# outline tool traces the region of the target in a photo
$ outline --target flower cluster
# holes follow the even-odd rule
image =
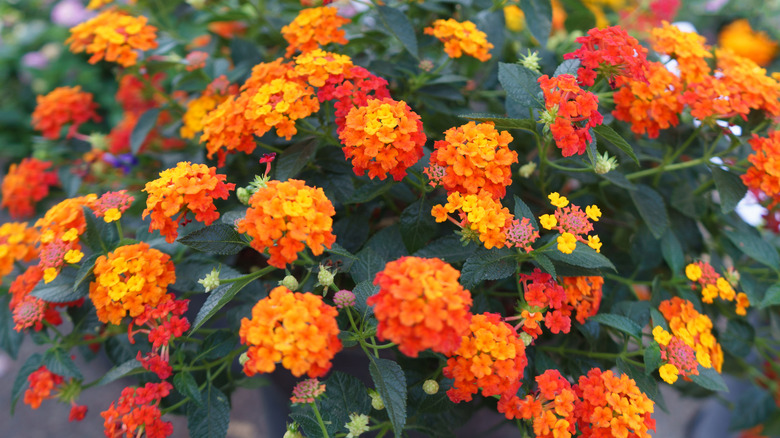
[[[210,83],[202,94],[188,102],[186,111],[182,117],[182,126],[180,130],[181,137],[189,139],[195,138],[196,134],[203,130],[204,120],[208,113],[230,97],[238,94],[238,87],[235,85],[230,85],[226,78],[223,74]]]
[[[278,136],[289,139],[297,133],[295,121],[306,117],[319,110],[319,101],[315,98],[314,90],[303,82],[301,78],[277,78],[263,84],[254,92],[246,103],[246,108],[243,116],[247,120],[249,131],[260,137],[274,128]],[[213,119],[214,111],[207,116],[206,124]]]
[[[9,291],[11,297],[9,308],[12,312],[12,317],[15,331],[21,331],[31,328],[37,331],[43,330],[43,321],[55,326],[64,322],[55,307],[59,306],[67,306],[76,303],[49,303],[30,295],[35,286],[43,279],[43,271],[37,264],[29,267],[10,284]]]
[[[377,334],[380,340],[387,339],[398,344],[401,352],[410,357],[417,357],[420,351],[428,349],[449,355],[458,349],[463,335],[467,332],[471,316],[470,309],[472,302],[470,292],[462,287],[458,282],[460,272],[438,258],[404,257],[386,264],[385,268],[376,275],[374,282],[380,288],[378,293],[368,298],[367,304],[374,306],[374,313],[378,321]]]
[[[449,193],[476,194],[484,190],[496,199],[504,198],[507,186],[511,184],[511,165],[518,162],[517,152],[509,149],[508,145],[513,139],[509,132],[495,130],[493,123],[479,123],[470,122],[465,125],[447,130],[444,139],[435,142],[433,152],[430,159],[431,165],[444,168],[444,175],[440,181],[443,186]]]
[[[420,117],[404,102],[385,98],[369,100],[365,106],[352,108],[346,116],[344,129],[338,134],[343,146],[343,150],[346,158],[351,160],[355,174],[361,176],[367,171],[370,178],[377,177],[384,181],[388,173],[397,181],[402,180],[406,174],[406,170],[417,162],[423,155],[423,148],[426,138]]]
[[[159,230],[169,243],[173,242],[178,235],[179,219],[184,225],[188,222],[186,216],[188,212],[193,213],[197,221],[209,225],[219,218],[219,213],[214,204],[214,199],[227,199],[230,191],[236,187],[234,183],[225,183],[226,175],[216,174],[216,168],[201,164],[193,164],[189,162],[179,162],[175,168],[167,169],[159,174],[160,178],[147,183],[144,189],[148,196],[142,218],[151,217],[150,231]]]
[[[106,255],[97,258],[94,269],[95,280],[90,285],[89,296],[96,308],[98,319],[102,322],[118,325],[125,316],[137,317],[143,313],[147,305],[155,307],[166,297],[167,286],[174,283],[176,278],[173,263],[168,255],[149,247],[148,243],[143,242],[120,247]]]
[[[38,252],[35,245],[39,237],[38,231],[34,228],[28,227],[27,223],[7,222],[0,225],[0,285],[3,278],[14,270],[14,264],[18,262],[29,262],[38,256]]]
[[[522,220],[513,219],[505,230],[506,246],[510,248],[514,247],[523,249],[529,254],[533,249],[531,245],[539,238],[539,232],[531,223],[529,218],[523,216]]]
[[[587,206],[584,212],[576,205],[569,206],[569,202],[566,197],[560,196],[556,191],[547,196],[553,206],[558,207],[553,215],[547,214],[540,216],[540,222],[542,227],[548,230],[556,229],[561,235],[557,238],[558,248],[563,253],[570,254],[575,250],[577,241],[583,242],[598,252],[602,244],[598,235],[588,235],[594,229],[591,221],[595,222],[599,220],[601,213],[600,209],[594,205]],[[587,235],[587,240],[583,236]]]
[[[596,28],[589,30],[585,36],[578,37],[575,41],[581,44],[580,48],[575,51],[564,55],[564,59],[579,59],[578,80],[582,86],[593,86],[599,73],[603,74],[609,81],[613,88],[626,80],[640,81],[647,82],[646,74],[648,69],[647,50],[639,44],[639,42],[618,25],[602,29]]]
[[[308,52],[330,43],[346,44],[345,31],[339,28],[344,24],[349,23],[349,19],[339,16],[337,8],[325,6],[321,7],[311,8],[301,10],[298,15],[290,24],[283,27],[281,31],[283,37],[288,43],[285,56],[289,57],[297,51]]]
[[[434,205],[431,212],[437,222],[444,222],[448,219],[460,227],[464,239],[480,240],[488,250],[494,247],[500,248],[506,245],[507,231],[513,224],[514,218],[507,208],[502,206],[501,203],[486,193],[463,195],[459,192],[453,192],[448,196],[446,205]],[[454,219],[448,215],[457,211],[460,221]],[[521,244],[531,245],[529,243],[521,242]]]
[[[294,73],[314,87],[323,87],[330,78],[334,77],[342,76],[347,73],[354,67],[349,56],[324,51],[320,49],[315,49],[295,57],[294,62],[295,62]]]
[[[780,202],[780,176],[775,170],[776,164],[780,166],[780,134],[780,130],[771,132],[767,137],[760,137],[754,134],[752,138],[748,141],[753,150],[752,154],[748,156],[748,160],[752,165],[741,178],[744,183],[748,188],[761,191],[767,196],[771,198],[770,209]]]
[[[157,48],[156,33],[156,27],[147,24],[147,18],[142,16],[136,17],[117,10],[106,10],[95,17],[70,29],[71,36],[64,42],[70,45],[70,50],[74,53],[86,52],[92,55],[88,61],[93,64],[103,59],[112,62],[116,62],[125,68],[137,64],[138,52]]]
[[[84,215],[84,207],[91,208],[98,198],[94,193],[84,196],[67,199],[51,207],[44,216],[36,221],[35,226],[40,229],[39,265],[44,271],[44,280],[47,284],[57,277],[64,263],[78,263],[84,254],[81,252],[80,237],[86,230],[86,221]]]
[[[298,252],[302,251],[308,246],[314,255],[320,255],[325,247],[330,248],[335,241],[335,237],[332,233],[332,218],[335,214],[334,207],[321,188],[311,188],[302,181],[292,179],[284,182],[274,181],[268,182],[266,187],[259,188],[249,200],[250,206],[244,219],[237,223],[238,231],[247,234],[253,238],[251,246],[260,252],[268,250],[270,257],[267,263],[281,269],[298,258]]]
[[[747,295],[742,292],[737,293],[727,279],[721,276],[714,269],[709,263],[702,261],[690,264],[686,266],[685,272],[688,279],[701,285],[702,301],[705,303],[713,303],[714,298],[719,297],[726,301],[736,301],[736,314],[746,316],[746,310],[750,303]]]
[[[80,126],[90,120],[97,122],[102,121],[96,111],[98,107],[94,101],[92,93],[82,91],[80,86],[73,87],[59,87],[45,95],[36,96],[37,105],[32,115],[32,125],[34,129],[41,131],[44,137],[53,140],[60,138],[61,130],[65,125],[71,124],[67,134],[67,138],[73,137],[77,132]]]
[[[452,402],[472,401],[472,396],[480,391],[484,397],[499,396],[499,412],[505,413],[510,419],[507,409],[513,400],[517,399],[516,393],[521,384],[527,362],[524,343],[510,325],[502,321],[500,315],[491,313],[473,315],[467,333],[463,336],[459,347],[447,361],[447,365],[443,370],[444,377],[454,379],[452,388],[446,392]]]
[[[164,296],[156,307],[146,303],[143,313],[134,318],[128,329],[128,335],[131,343],[135,342],[134,337],[135,333],[148,333],[148,339],[152,346],[152,351],[144,355],[139,351],[136,358],[144,368],[155,373],[163,381],[172,375],[172,368],[169,363],[170,353],[170,346],[172,339],[182,336],[190,327],[188,320],[182,315],[188,310],[189,300],[174,300],[169,294]],[[132,331],[133,325],[141,327],[146,325],[147,328]]]
[[[543,92],[546,111],[541,120],[548,125],[557,147],[561,149],[564,157],[585,153],[588,144],[593,141],[589,130],[601,124],[604,118],[598,111],[598,99],[596,95],[579,87],[577,80],[574,76],[566,74],[550,78],[546,75],[541,76],[538,80]]]
[[[339,330],[336,320],[337,310],[323,302],[322,297],[307,293],[294,293],[282,285],[273,289],[266,298],[259,300],[252,309],[252,318],[242,318],[239,334],[242,344],[248,345],[248,359],[243,366],[247,376],[274,371],[278,362],[288,369],[297,377],[306,374],[313,379],[325,375],[331,367],[331,360],[342,348],[341,342],[338,338]]]
[[[533,420],[532,424],[535,436],[539,438],[569,438],[574,434],[576,421],[573,411],[575,406],[576,394],[570,383],[559,374],[558,370],[548,370],[534,378],[539,389],[532,395],[528,395],[523,399],[516,398],[508,408],[506,415],[508,419],[521,418],[525,420]]]
[[[562,281],[568,304],[576,310],[576,319],[580,324],[584,324],[589,317],[597,314],[602,300],[602,287],[604,283],[604,278],[600,276],[579,276],[577,277],[563,277]]]
[[[718,45],[722,48],[732,51],[736,54],[751,60],[760,66],[768,66],[778,53],[778,42],[772,40],[765,32],[757,32],[751,28],[750,22],[746,19],[737,19],[722,28],[718,36]]]
[[[662,379],[672,385],[678,378],[678,374],[686,378],[691,375],[698,375],[698,364],[695,351],[678,337],[672,335],[660,326],[655,326],[652,332],[654,339],[660,346],[662,360],[666,363],[660,367],[659,372]]]
[[[614,94],[615,109],[612,114],[619,120],[630,123],[632,132],[641,135],[647,133],[649,138],[657,138],[661,129],[666,129],[679,123],[678,115],[683,111],[684,104],[679,98],[679,93],[682,88],[682,84],[678,76],[671,72],[661,63],[651,62],[648,67],[648,81],[628,80]]]
[[[537,267],[532,274],[520,274],[520,282],[523,286],[525,305],[519,317],[521,323],[517,326],[535,339],[543,332],[539,323],[543,320],[552,333],[569,333],[571,326],[571,312],[572,308],[567,301],[567,297],[565,289],[555,281],[551,275],[542,272]]]
[[[32,409],[38,409],[44,400],[54,397],[52,393],[56,388],[64,383],[63,377],[57,374],[52,373],[47,367],[42,365],[28,376],[29,388],[25,392],[23,400],[25,404],[29,404]]]
[[[12,218],[25,218],[33,215],[35,203],[46,197],[49,193],[49,187],[58,184],[58,178],[56,172],[49,170],[51,163],[33,158],[24,158],[20,163],[11,165],[0,186],[2,193],[2,202],[0,208],[7,208]]]
[[[661,302],[659,309],[668,323],[672,334],[694,350],[699,364],[706,368],[713,368],[720,373],[723,361],[723,354],[721,346],[711,332],[713,325],[709,317],[696,311],[692,303],[679,297],[675,297]]]
[[[318,99],[322,102],[336,100],[334,104],[335,112],[335,122],[339,133],[343,130],[346,122],[346,117],[352,108],[366,106],[369,99],[380,99],[391,98],[387,88],[388,84],[386,80],[371,73],[363,67],[353,66],[342,75],[332,76],[318,90]]]
[[[119,220],[124,212],[129,208],[135,199],[132,195],[128,195],[126,190],[121,190],[117,191],[112,191],[104,193],[93,205],[92,208],[96,217],[101,218],[107,223],[113,222]]]
[[[311,378],[313,379],[307,379],[300,382],[293,388],[293,395],[290,400],[294,403],[298,403],[303,404],[314,403],[317,398],[324,393],[326,389],[326,385],[321,383],[318,379]]]
[[[705,59],[713,56],[705,42],[706,38],[693,32],[685,32],[665,21],[662,26],[652,30],[651,35],[652,48],[657,52],[671,56],[677,61],[681,80],[685,83],[692,83],[701,81],[709,74],[710,68]]]
[[[159,405],[162,398],[167,397],[174,386],[167,382],[147,383],[142,387],[127,387],[123,389],[119,398],[116,403],[112,402],[106,411],[101,412],[104,422],[104,432],[107,437],[118,438],[124,436],[128,438],[139,436],[143,433],[149,438],[164,438],[173,434],[173,425],[169,422],[163,421]]]
[[[452,58],[458,58],[465,54],[484,62],[492,58],[489,52],[494,46],[487,39],[487,35],[478,29],[474,23],[470,21],[459,22],[451,18],[446,20],[440,19],[434,21],[433,25],[424,29],[424,33],[428,35],[432,35],[438,39],[444,44],[446,53]]]

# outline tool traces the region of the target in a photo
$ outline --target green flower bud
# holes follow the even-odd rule
[[[253,192],[243,187],[241,187],[236,190],[236,194],[239,200],[242,204],[247,205],[249,204],[249,200],[253,194]]]
[[[529,334],[523,331],[519,335],[520,338],[526,346],[529,346],[534,340],[534,338]]]
[[[298,289],[299,285],[299,283],[296,278],[291,275],[286,275],[278,284],[285,287],[291,291],[294,291]]]
[[[324,266],[320,265],[319,267],[320,269],[318,273],[318,285],[322,286],[326,289],[332,285],[334,280],[335,274],[331,272]]]
[[[541,58],[537,51],[531,52],[529,48],[527,55],[521,55],[521,59],[517,62],[521,65],[533,71],[540,72],[540,64]]]
[[[299,427],[297,423],[293,422],[292,424],[288,424],[286,430],[285,435],[284,433],[283,438],[304,438],[304,436],[298,431],[298,427]]]
[[[239,363],[242,367],[249,359],[248,354],[247,352],[243,352],[239,357]]]
[[[371,397],[371,401],[372,407],[376,410],[381,410],[385,409],[385,405],[381,397],[377,392],[373,390],[369,390],[369,396]]]
[[[206,293],[207,293],[215,289],[220,286],[219,271],[217,268],[213,268],[212,271],[203,278],[197,281],[204,287]]]
[[[528,162],[519,168],[518,174],[523,178],[529,178],[533,173],[536,169],[536,167],[537,167],[535,162]]]
[[[609,155],[606,151],[603,156],[598,154],[594,165],[594,169],[595,173],[599,174],[603,174],[607,173],[612,170],[616,169],[618,166],[617,161],[617,157],[609,157]]]
[[[349,415],[350,421],[344,425],[349,432],[347,436],[349,438],[358,438],[361,434],[369,431],[369,418],[366,414],[350,413]]]
[[[422,387],[424,392],[429,395],[433,395],[437,393],[439,389],[439,385],[437,381],[429,379],[424,382]]]

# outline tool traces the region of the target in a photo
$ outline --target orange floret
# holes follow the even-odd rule
[[[255,65],[252,69],[250,76],[241,87],[241,91],[250,90],[256,90],[261,86],[275,79],[291,78],[296,76],[293,71],[295,66],[292,62],[285,62],[283,58],[278,58],[271,62],[266,62]]]
[[[60,138],[61,127],[71,124],[66,137],[71,138],[77,131],[82,124],[92,120],[98,123],[101,119],[96,112],[98,106],[93,100],[92,93],[82,91],[80,86],[73,87],[59,87],[45,95],[36,96],[37,104],[32,116],[32,125],[34,129],[42,132],[44,137],[54,140]]]
[[[173,284],[176,279],[174,264],[168,255],[150,247],[147,243],[141,242],[136,244],[122,246],[105,256],[98,257],[94,269],[95,280],[90,285],[89,296],[96,308],[98,319],[102,322],[118,325],[126,315],[135,317],[143,313],[145,306],[155,307],[165,298],[168,285]]]
[[[473,316],[467,332],[462,338],[460,346],[448,360],[443,372],[445,377],[454,379],[453,387],[446,392],[450,400],[456,403],[472,400],[472,396],[480,391],[484,397],[500,395],[499,412],[506,412],[507,403],[517,399],[516,393],[521,385],[527,361],[524,343],[512,326],[502,321],[499,314],[487,313]]]
[[[290,24],[283,27],[281,31],[284,38],[288,43],[285,56],[289,57],[297,51],[308,52],[330,43],[346,44],[345,31],[339,28],[344,24],[349,23],[350,19],[338,15],[338,8],[324,6],[322,7],[303,9]]]
[[[492,43],[488,42],[486,34],[478,29],[474,23],[470,21],[459,22],[451,18],[446,20],[440,19],[434,21],[433,25],[424,29],[424,33],[428,35],[432,35],[441,41],[445,46],[445,52],[452,58],[458,58],[465,54],[484,62],[491,58],[489,51],[494,47]]]
[[[428,349],[449,355],[454,353],[459,347],[462,337],[468,330],[471,317],[470,308],[472,303],[471,294],[458,283],[460,272],[438,258],[404,257],[386,264],[385,268],[376,275],[374,283],[380,287],[379,292],[368,298],[367,304],[375,307],[374,312],[378,320],[377,335],[382,340],[386,339],[399,344],[399,350],[407,356],[417,357],[419,352]]]
[[[599,309],[602,297],[602,288],[604,281],[603,277],[599,276],[580,276],[578,277],[563,277],[563,286],[565,290],[567,302],[576,310],[576,320],[581,324],[585,324],[588,317],[596,315]]]
[[[644,393],[639,389],[635,381],[624,374],[619,377],[614,375],[611,370],[604,371],[596,368],[590,370],[586,376],[580,376],[578,384],[574,388],[579,398],[574,405],[574,414],[578,428],[582,434],[582,438],[613,437],[640,438],[651,438],[650,430],[655,430],[655,421],[652,417],[654,410],[654,402]]]
[[[538,390],[522,399],[516,396],[509,399],[504,409],[508,419],[518,418],[532,421],[534,433],[537,438],[570,438],[575,431],[574,403],[577,398],[576,394],[570,383],[556,370],[552,369],[546,371],[535,378]],[[499,402],[499,410],[501,407],[501,402]]]
[[[764,32],[755,32],[747,19],[738,19],[723,27],[718,36],[718,45],[722,48],[727,49],[740,56],[750,59],[760,66],[768,66],[778,53],[778,43],[774,41]]]
[[[2,283],[2,278],[12,272],[16,262],[28,262],[38,256],[38,251],[35,246],[39,236],[38,230],[31,227],[27,228],[27,223],[7,222],[0,225],[0,283]]]
[[[386,98],[382,99],[370,99],[365,106],[352,108],[346,116],[344,129],[338,134],[343,146],[343,150],[346,158],[351,160],[355,174],[361,176],[367,171],[370,178],[378,177],[381,181],[385,179],[388,173],[397,181],[402,180],[406,174],[406,170],[417,162],[424,155],[423,148],[426,138],[420,117],[404,102]]]
[[[692,303],[679,297],[675,297],[661,302],[659,309],[668,322],[672,334],[689,346],[696,352],[696,358],[700,365],[706,368],[713,368],[720,373],[723,361],[723,354],[721,346],[711,332],[713,325],[709,317],[696,311]]]
[[[513,224],[514,218],[507,208],[502,206],[500,202],[494,199],[486,193],[463,195],[459,192],[453,192],[448,196],[446,205],[435,205],[432,209],[432,214],[437,222],[443,222],[449,219],[461,227],[464,239],[473,238],[474,240],[479,239],[488,250],[494,247],[500,248],[506,245],[507,231]],[[451,218],[449,214],[457,211],[460,221]]]
[[[324,376],[331,367],[331,360],[342,348],[342,343],[338,338],[339,330],[336,320],[338,312],[335,308],[324,303],[322,297],[309,293],[293,293],[282,285],[273,289],[266,298],[261,299],[252,309],[252,318],[242,318],[239,334],[242,344],[248,345],[248,359],[243,366],[244,371],[249,377],[259,373],[268,373],[274,371],[277,363],[290,370],[294,376],[299,377],[305,374],[312,378]]]
[[[74,53],[86,52],[92,55],[88,62],[94,64],[103,59],[107,61],[116,62],[124,67],[134,66],[138,58],[138,51],[144,51],[156,48],[158,45],[156,39],[156,27],[147,24],[147,18],[143,16],[135,17],[118,10],[106,10],[97,16],[70,29],[71,36],[64,42],[70,45],[70,50]]]
[[[55,397],[52,391],[58,391],[60,386],[64,383],[63,377],[48,370],[47,366],[43,365],[28,376],[29,388],[25,392],[23,400],[25,404],[29,404],[32,409],[38,409],[43,400]]]
[[[256,147],[252,127],[244,115],[251,97],[243,92],[237,96],[230,96],[211,111],[206,114],[202,121],[203,133],[199,142],[206,143],[207,155],[211,159],[216,152],[218,159],[218,166],[223,166],[228,153],[239,151],[246,153],[252,153]]]
[[[705,45],[706,38],[693,32],[684,32],[675,26],[664,21],[662,26],[651,31],[651,43],[654,51],[671,56],[677,60],[681,80],[685,83],[692,83],[701,81],[711,72],[705,58],[713,58],[709,46]]]
[[[160,173],[160,178],[147,183],[144,189],[149,195],[146,202],[146,208],[142,215],[142,219],[151,214],[151,223],[148,231],[157,230],[165,237],[167,242],[172,243],[178,235],[179,219],[186,223],[187,212],[193,213],[197,221],[210,225],[220,216],[214,204],[214,199],[228,199],[229,191],[235,189],[235,183],[225,183],[226,175],[216,174],[216,168],[207,166],[203,164],[192,164],[188,162],[179,162],[175,168],[168,169]]]
[[[661,129],[666,129],[679,123],[678,115],[683,111],[684,104],[680,99],[682,84],[679,78],[671,72],[662,64],[652,61],[649,65],[648,81],[628,80],[614,95],[615,109],[612,114],[619,120],[630,123],[632,132],[639,135],[647,134],[649,138],[658,138]]]
[[[237,223],[239,233],[246,233],[253,238],[251,246],[260,252],[268,251],[270,255],[269,264],[281,269],[298,258],[298,252],[302,251],[308,246],[314,255],[320,255],[325,248],[330,248],[337,238],[332,233],[332,218],[335,214],[334,207],[321,188],[313,188],[306,185],[304,181],[291,179],[285,182],[269,181],[266,187],[259,188],[249,200],[250,206],[244,219]]]
[[[590,134],[590,129],[602,124],[603,117],[598,111],[598,99],[596,95],[588,91],[583,90],[577,83],[577,78],[568,74],[563,74],[556,77],[541,76],[538,80],[543,92],[546,111],[541,120],[548,124],[549,128],[557,147],[561,149],[562,155],[565,157],[584,154],[589,143],[593,141]]]
[[[33,158],[24,158],[20,164],[12,163],[2,183],[2,201],[0,207],[8,208],[10,216],[16,219],[28,217],[34,215],[34,205],[49,194],[49,187],[58,184],[58,178],[56,172],[49,170],[51,163]]]
[[[320,49],[316,49],[303,53],[295,58],[295,64],[294,73],[315,87],[323,87],[328,79],[333,76],[343,75],[350,70],[353,66],[352,60],[348,56],[324,51]]]
[[[226,100],[229,96],[236,95],[239,88],[235,85],[231,86],[223,74],[210,83],[202,94],[189,102],[188,102],[186,111],[182,118],[183,125],[180,129],[180,136],[184,138],[190,139],[194,138],[197,133],[203,130],[205,116],[218,105]]]
[[[760,137],[754,134],[749,143],[753,150],[753,154],[748,156],[748,160],[752,165],[741,178],[744,183],[748,188],[761,191],[772,199],[770,209],[780,202],[780,174],[774,169],[778,169],[780,165],[780,130],[769,133],[767,137]]]
[[[513,139],[507,131],[497,131],[492,123],[479,123],[470,122],[465,125],[447,130],[445,134],[445,139],[435,142],[430,163],[445,168],[445,174],[440,182],[449,193],[457,191],[463,194],[476,194],[483,190],[499,200],[506,194],[506,186],[511,185],[511,165],[518,162],[517,152],[510,150],[508,146]]]

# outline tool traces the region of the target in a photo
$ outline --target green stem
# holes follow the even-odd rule
[[[311,403],[312,408],[318,423],[321,429],[324,438],[329,438],[329,435],[326,428],[319,411],[317,407],[316,401],[313,403]]]
[[[593,352],[584,350],[570,349],[562,347],[537,346],[538,349],[563,355],[572,354],[594,358],[599,359],[610,359],[623,358],[635,356],[640,356],[644,354],[644,350],[638,350],[631,352],[612,353],[600,352]]]
[[[227,279],[220,279],[220,284],[225,284],[237,282],[246,280],[250,281],[258,278],[276,269],[274,266],[268,266],[257,271],[238,277]]]

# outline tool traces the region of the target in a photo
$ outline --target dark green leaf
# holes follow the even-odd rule
[[[666,411],[666,406],[663,397],[658,388],[658,382],[653,378],[647,374],[640,368],[625,361],[622,357],[618,357],[616,361],[618,369],[636,382],[638,388],[660,407]]]
[[[72,269],[63,269],[60,273],[54,280],[47,284],[44,281],[40,281],[33,290],[31,294],[45,301],[56,303],[65,303],[75,301],[82,298],[87,295],[88,289],[83,287],[79,288],[78,290],[74,290],[73,286],[76,280],[76,272]]]
[[[107,372],[104,376],[100,378],[96,386],[101,386],[107,384],[123,377],[147,372],[142,366],[140,362],[136,359],[131,359],[114,367]]]
[[[23,332],[19,332],[14,329],[15,326],[9,306],[11,298],[10,293],[0,297],[0,348],[4,351],[13,359],[17,359],[18,352],[23,339]]]
[[[119,241],[117,229],[114,223],[105,223],[102,219],[98,220],[95,216],[93,211],[87,207],[83,207],[83,212],[86,224],[86,228],[82,238],[92,250],[98,253],[106,253],[114,248]]]
[[[198,350],[198,357],[208,360],[227,356],[235,347],[238,339],[228,330],[221,330],[208,335]]]
[[[539,253],[532,256],[534,260],[541,268],[543,270],[552,276],[552,277],[557,278],[556,270],[554,265],[550,259],[544,254]]]
[[[356,298],[356,309],[362,314],[366,316],[370,315],[374,312],[371,307],[367,305],[366,300],[371,296],[376,294],[379,290],[379,286],[373,284],[372,281],[367,280],[356,284],[352,291]]]
[[[712,170],[713,177],[720,199],[721,211],[725,214],[732,212],[740,201],[746,195],[747,189],[740,177],[732,173],[717,167],[713,167]]]
[[[73,378],[77,380],[82,380],[82,375],[68,353],[60,348],[55,347],[46,351],[43,357],[43,363],[52,373],[60,375],[67,379],[68,378]]]
[[[539,73],[517,64],[499,63],[499,81],[506,92],[508,97],[525,107],[543,109],[544,103],[541,97],[542,93],[541,87],[538,83]]]
[[[130,140],[131,151],[133,155],[137,155],[151,130],[155,127],[160,111],[161,110],[156,108],[148,110],[141,115],[131,133]]]
[[[369,414],[371,409],[371,402],[365,386],[358,378],[342,372],[335,372],[325,381],[326,387],[326,391],[320,409],[324,421],[334,424],[337,432],[346,432],[344,425],[350,421],[349,416],[350,413]]]
[[[475,113],[468,114],[462,115],[460,117],[470,120],[481,122],[492,122],[497,129],[517,129],[527,131],[536,134],[537,122],[531,119],[523,119],[507,118],[495,115]]]
[[[603,138],[626,153],[638,165],[639,161],[633,150],[632,146],[622,137],[608,125],[600,125],[593,128],[593,130],[597,136]]]
[[[196,381],[190,373],[186,371],[180,371],[173,376],[173,383],[174,387],[182,396],[189,397],[191,401],[198,405],[202,405],[201,394]]]
[[[385,6],[378,6],[379,18],[383,25],[399,40],[412,56],[418,59],[418,45],[414,27],[407,17],[405,13],[396,8]]]
[[[296,143],[283,151],[280,155],[277,163],[275,163],[275,171],[276,179],[280,181],[285,181],[297,175],[308,163],[315,154],[317,147],[317,139],[310,139]]]
[[[496,280],[508,277],[515,273],[518,266],[514,258],[514,253],[510,250],[506,248],[488,250],[481,248],[477,252],[466,260],[461,271],[461,284],[466,288],[470,289],[484,280]]]
[[[345,249],[339,245],[334,243],[331,248],[325,248],[325,251],[329,253],[350,259],[356,260],[357,258],[356,256]]]
[[[536,217],[530,209],[516,194],[513,198],[514,202],[514,215],[516,219],[528,218],[536,231],[539,231],[539,226]]]
[[[596,27],[596,20],[594,14],[585,5],[581,0],[562,0],[562,5],[566,13],[566,19],[563,27],[569,32],[575,30],[579,30],[584,33],[593,28]]]
[[[752,258],[756,261],[772,268],[776,270],[780,269],[780,258],[775,247],[766,240],[761,237],[757,230],[744,224],[737,229],[731,230],[725,230],[724,233],[729,240],[733,244],[746,255]]]
[[[693,382],[706,389],[716,391],[729,392],[727,385],[719,373],[714,368],[706,368],[699,366],[698,368],[699,374],[690,376]]]
[[[645,346],[644,357],[645,373],[648,374],[659,368],[662,362],[660,347],[658,343],[654,341]]]
[[[368,368],[376,389],[382,398],[386,408],[396,437],[400,437],[406,422],[406,406],[407,392],[406,379],[400,366],[395,362],[390,360],[378,358],[372,358]]]
[[[83,259],[80,263],[80,267],[75,276],[75,282],[73,286],[74,291],[79,289],[82,284],[91,282],[94,278],[93,273],[95,263],[100,254],[94,254],[87,258]]]
[[[28,378],[30,374],[39,369],[42,364],[43,356],[41,353],[35,353],[27,359],[20,369],[13,383],[11,394],[11,414],[14,414],[16,403],[28,386]]]
[[[619,187],[629,190],[635,190],[636,186],[627,179],[625,175],[615,170],[600,175],[599,176],[609,181],[613,184]]]
[[[78,191],[82,184],[82,178],[73,172],[73,168],[69,166],[64,166],[59,169],[58,174],[60,184],[65,192],[67,197],[75,197],[78,193]]]
[[[198,251],[215,254],[226,255],[236,254],[248,246],[246,242],[231,224],[218,223],[193,231],[178,239],[179,242]]]
[[[248,277],[229,284],[222,285],[210,293],[208,297],[199,311],[193,323],[190,333],[193,333],[212,317],[223,307],[234,298],[239,291],[256,279],[252,277]]]
[[[373,281],[375,274],[384,268],[387,260],[371,248],[369,247],[362,250],[356,255],[358,259],[352,266],[350,270],[350,274],[355,282],[356,283],[367,281]]]
[[[254,377],[247,377],[239,379],[233,381],[233,384],[238,387],[249,389],[256,389],[267,386],[271,383],[266,377],[262,376],[256,376]]]
[[[718,339],[723,349],[728,352],[737,357],[747,357],[751,350],[754,342],[755,332],[754,328],[749,324],[739,319],[729,320],[726,330]]]
[[[432,205],[423,198],[421,200],[410,205],[402,212],[400,219],[400,230],[403,241],[410,254],[425,246],[428,241],[435,236],[437,229],[435,220],[431,214]]]
[[[730,430],[743,430],[765,423],[777,409],[772,394],[764,389],[751,386],[741,395],[739,399],[734,405],[734,411],[732,412]],[[764,431],[763,435],[771,436]]]
[[[614,270],[616,269],[610,260],[601,254],[581,242],[577,242],[575,250],[570,254],[565,254],[560,251],[555,246],[544,251],[544,255],[555,261],[565,263],[574,266],[582,267],[590,269],[607,268]]]
[[[556,69],[554,72],[553,77],[556,77],[565,74],[571,75],[577,77],[577,72],[580,66],[580,60],[575,58],[575,59],[564,60]]]
[[[654,190],[648,186],[644,185],[637,185],[637,189],[629,192],[633,201],[640,215],[647,225],[654,237],[658,239],[662,237],[669,226],[669,220],[665,204],[663,198]]]
[[[393,186],[393,182],[390,180],[385,181],[375,180],[377,181],[372,180],[372,181],[363,185],[356,190],[355,191],[347,204],[356,204],[365,203],[372,200],[377,197],[382,195],[390,190]]]
[[[190,438],[224,438],[227,434],[228,425],[230,416],[230,407],[228,398],[220,391],[212,385],[208,385],[201,395],[202,405],[194,403],[187,404],[187,419],[189,434]]]
[[[470,241],[466,246],[456,235],[449,235],[435,240],[418,251],[413,256],[429,258],[437,257],[449,263],[456,263],[464,261],[472,255],[477,248],[477,245]]]
[[[683,270],[684,256],[682,247],[673,230],[670,227],[664,234],[661,240],[661,250],[665,261],[675,275],[677,275]]]
[[[589,318],[590,321],[594,321],[599,323],[619,330],[624,332],[637,339],[641,339],[641,334],[642,328],[632,320],[626,317],[620,315],[604,313],[600,313]]]
[[[768,288],[765,294],[763,299],[759,305],[759,308],[763,309],[771,306],[780,305],[780,284],[775,284]]]
[[[536,39],[541,47],[545,47],[549,36],[551,32],[552,8],[550,0],[522,0],[520,5],[525,15],[525,20],[529,30],[534,38]]]

